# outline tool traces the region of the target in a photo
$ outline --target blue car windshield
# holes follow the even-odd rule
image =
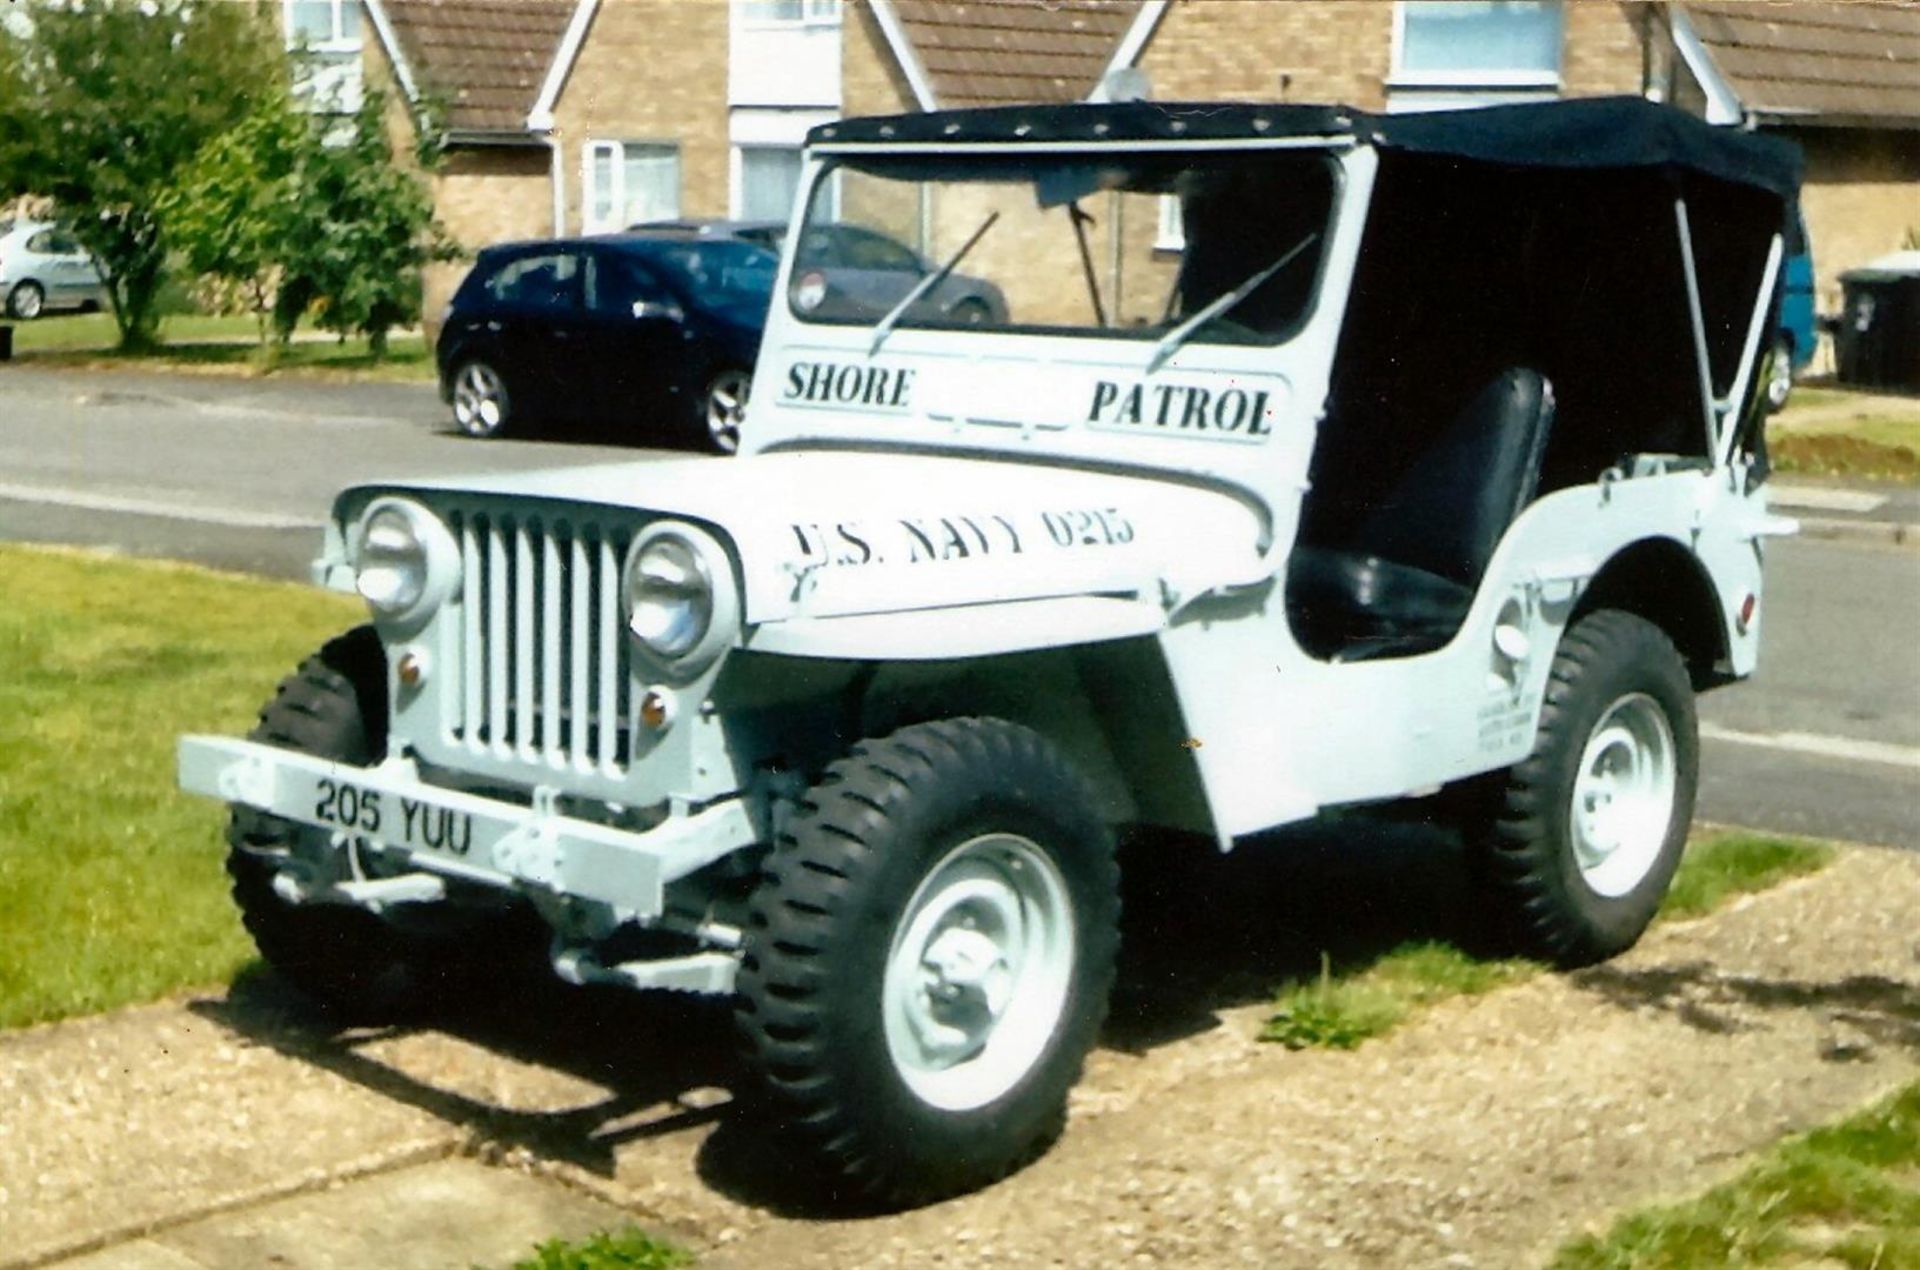
[[[687,294],[715,307],[725,308],[753,304],[765,305],[772,292],[779,258],[766,248],[736,240],[678,243],[658,247],[646,253],[649,262],[671,277]]]

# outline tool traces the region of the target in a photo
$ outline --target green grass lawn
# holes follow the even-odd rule
[[[1297,1049],[1316,1047],[1350,1049],[1386,1033],[1426,1006],[1452,997],[1477,995],[1531,978],[1547,968],[1531,961],[1480,959],[1444,943],[1418,943],[1397,948],[1364,965],[1336,969],[1325,962],[1317,978],[1285,984],[1276,995],[1275,1008],[1261,1037]],[[1735,832],[1715,831],[1698,835],[1690,844],[1656,921],[1701,917],[1737,895],[1758,891],[1825,866],[1832,859],[1832,849],[1816,844]]]
[[[1552,1270],[1689,1270],[1693,1267],[1852,1267],[1858,1270],[1913,1270],[1920,1265],[1920,1082],[1864,1112],[1774,1147],[1734,1180],[1688,1202],[1650,1208],[1623,1218],[1605,1235],[1580,1239],[1563,1247],[1551,1263]]]
[[[13,324],[15,354],[21,361],[36,364],[98,367],[119,365],[223,373],[292,373],[403,381],[432,380],[436,371],[423,339],[417,334],[392,335],[386,356],[375,361],[364,339],[302,339],[276,351],[270,366],[263,358],[253,318],[241,316],[174,315],[162,320],[161,348],[135,355],[116,352],[117,331],[110,314],[95,313],[57,316]]]
[[[635,1229],[614,1233],[604,1232],[578,1242],[551,1240],[538,1246],[531,1257],[516,1263],[514,1270],[674,1270],[691,1265],[694,1258],[682,1250]]]
[[[1782,472],[1920,484],[1920,400],[1907,410],[1895,399],[1865,397],[1838,389],[1798,389],[1789,408],[1768,423],[1769,448],[1776,465]]]
[[[0,782],[0,1026],[19,1026],[156,998],[186,986],[224,982],[252,953],[225,892],[222,807],[174,789],[174,740],[181,731],[242,732],[279,678],[329,635],[360,620],[361,606],[333,594],[184,567],[0,545]]]

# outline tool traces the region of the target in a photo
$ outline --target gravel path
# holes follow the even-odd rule
[[[725,1112],[725,1018],[695,1006],[638,1009],[624,997],[553,993],[442,1031],[327,1035],[302,1022],[268,981],[241,985],[230,998],[161,1005],[0,1037],[0,1266],[43,1264],[64,1254],[125,1246],[144,1233],[336,1182],[462,1153],[619,1204],[644,1224],[705,1249],[708,1266],[986,1265],[1534,1265],[1557,1244],[1624,1208],[1709,1185],[1779,1135],[1836,1117],[1920,1072],[1920,971],[1912,913],[1920,909],[1920,856],[1859,849],[1822,874],[1746,901],[1706,921],[1662,929],[1613,965],[1438,1008],[1395,1035],[1351,1053],[1293,1052],[1255,1042],[1267,960],[1243,984],[1224,972],[1248,954],[1190,964],[1162,957],[1134,970],[1116,1041],[1095,1056],[1064,1142],[1027,1172],[984,1193],[913,1213],[859,1221],[825,1220],[796,1203],[782,1169]],[[1214,909],[1196,922],[1242,940],[1248,930]],[[358,1222],[349,1195],[381,1190],[364,1181],[339,1192],[342,1224]],[[1415,886],[1406,903],[1445,899]]]

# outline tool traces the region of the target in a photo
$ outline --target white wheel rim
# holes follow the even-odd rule
[[[1595,893],[1612,899],[1629,893],[1645,879],[1659,857],[1672,822],[1677,785],[1677,757],[1672,728],[1662,707],[1650,695],[1635,693],[1618,699],[1604,712],[1590,734],[1580,759],[1570,814],[1574,853],[1584,881]]]
[[[38,288],[29,284],[23,284],[18,291],[15,307],[18,314],[22,319],[31,319],[37,317],[43,308],[44,296]]]
[[[1768,386],[1769,403],[1776,408],[1783,405],[1790,395],[1792,386],[1792,362],[1790,350],[1783,345],[1776,349]]]
[[[456,379],[453,397],[454,414],[457,425],[470,435],[486,435],[498,430],[505,415],[503,384],[496,372],[483,364],[471,364],[462,369]]]
[[[737,451],[741,425],[744,418],[751,382],[745,373],[734,371],[719,375],[709,387],[706,404],[706,416],[709,433],[716,447],[727,454]]]
[[[947,1111],[969,1111],[995,1101],[1016,1086],[1041,1058],[1061,1022],[1069,993],[1076,948],[1072,906],[1064,879],[1054,862],[1031,840],[1009,833],[976,837],[953,850],[923,878],[895,928],[881,993],[885,1038],[894,1067],[909,1089],[926,1104]]]

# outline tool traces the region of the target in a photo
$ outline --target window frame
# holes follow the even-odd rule
[[[734,20],[744,27],[763,30],[792,30],[841,26],[843,21],[841,0],[793,0],[800,7],[798,16],[789,18],[755,13],[751,6],[754,0],[735,0]]]
[[[1157,196],[1157,218],[1152,250],[1156,252],[1184,252],[1186,243],[1183,214],[1179,197],[1174,194],[1162,194]]]
[[[361,16],[359,12],[360,0],[318,0],[330,4],[332,16],[332,35],[327,39],[309,41],[305,46],[310,52],[338,54],[361,53],[365,39],[359,32]],[[316,0],[281,0],[283,33],[286,47],[290,50],[300,47],[300,38],[294,22],[294,11],[297,3],[315,3]],[[344,34],[346,27],[345,14],[351,10],[356,16],[355,33],[351,36]]]
[[[654,219],[678,219],[682,213],[684,175],[682,146],[675,140],[588,138],[581,146],[581,232],[586,234],[623,231],[629,228],[626,182],[627,161],[630,150],[652,151],[671,156],[673,163],[672,208]],[[597,210],[601,190],[596,171],[596,159],[603,154],[611,156],[611,217],[602,220]]]
[[[1564,0],[1539,0],[1551,9],[1555,17],[1558,39],[1554,52],[1554,67],[1550,70],[1527,69],[1470,68],[1457,70],[1408,70],[1404,64],[1407,48],[1407,16],[1411,4],[1429,3],[1433,0],[1394,0],[1389,72],[1386,83],[1389,89],[1443,89],[1461,93],[1476,90],[1558,90],[1563,82],[1565,57],[1566,9]]]
[[[737,220],[768,220],[786,223],[790,220],[797,197],[805,185],[806,171],[804,145],[755,142],[733,142],[731,216]],[[795,163],[792,189],[785,207],[774,216],[754,216],[747,205],[747,170],[750,154],[769,152],[792,154]]]

